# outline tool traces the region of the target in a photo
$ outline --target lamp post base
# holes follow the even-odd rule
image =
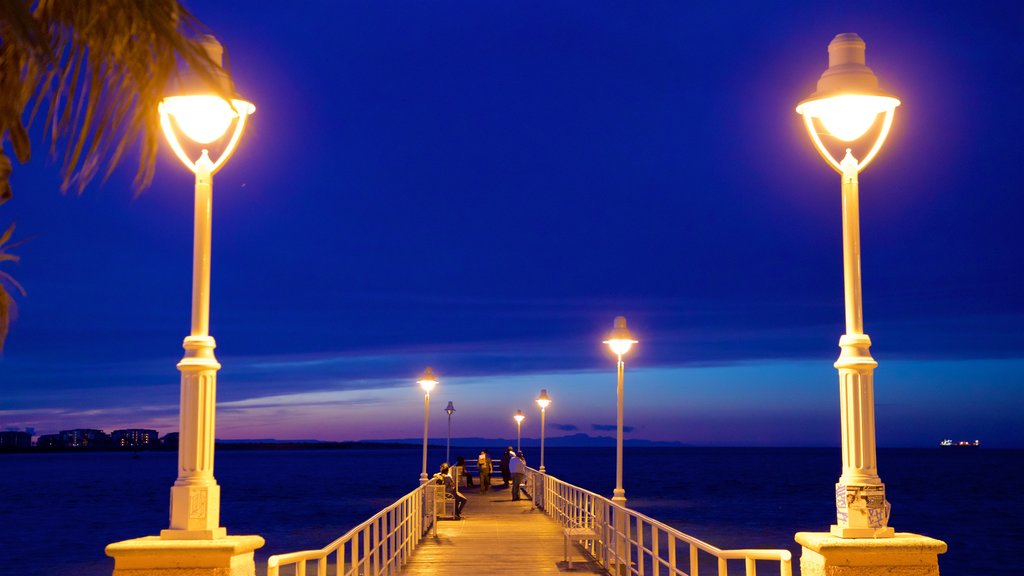
[[[910,533],[896,533],[892,538],[868,539],[854,539],[840,538],[828,533],[799,532],[795,536],[795,541],[801,545],[800,574],[806,576],[939,576],[938,555],[947,552],[946,542],[924,536]]]
[[[206,540],[167,540],[155,535],[112,543],[105,548],[106,554],[115,560],[113,576],[255,576],[254,550],[262,547],[265,542],[262,537],[255,535],[245,535]]]
[[[830,535],[840,538],[852,539],[859,538],[891,538],[895,536],[895,532],[892,527],[872,528],[858,528],[836,525],[830,525]]]

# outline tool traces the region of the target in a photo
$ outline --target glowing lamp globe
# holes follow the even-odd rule
[[[891,97],[850,94],[845,94],[805,102],[797,107],[797,112],[820,120],[827,132],[841,141],[850,142],[857,140],[867,132],[875,122],[879,114],[886,113],[899,105],[899,100]]]
[[[514,420],[515,419],[517,423],[521,423],[525,418],[525,416],[522,412],[521,410],[517,410],[517,412],[514,416]]]
[[[243,100],[233,98],[230,102],[216,95],[188,95],[186,96],[174,96],[165,98],[161,105],[164,111],[173,118],[180,129],[193,141],[200,144],[208,144],[220,138],[227,130],[233,121],[241,115],[248,116],[255,111],[254,105]]]
[[[547,393],[547,389],[542,389],[539,396],[536,401],[542,410],[546,408],[551,402],[551,400]]]
[[[865,42],[855,33],[844,33],[836,36],[828,45],[829,67],[819,78],[816,91],[796,106],[796,111],[809,119],[818,119],[826,131],[834,137],[845,142],[851,142],[863,136],[874,124],[880,114],[890,115],[900,103],[899,99],[879,89],[878,79],[873,72],[865,63]]]
[[[614,319],[614,327],[607,339],[603,343],[608,344],[613,353],[621,357],[629,351],[632,345],[638,342],[633,337],[627,327],[625,317],[619,316]]]
[[[426,393],[428,393],[439,383],[433,373],[432,368],[428,366],[417,382]]]

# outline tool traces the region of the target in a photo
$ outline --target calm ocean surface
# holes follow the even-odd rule
[[[0,454],[0,541],[4,544],[0,575],[105,576],[112,573],[113,561],[102,553],[106,543],[157,533],[167,526],[169,489],[176,476],[176,454],[151,452],[134,459],[130,453],[36,454]],[[719,547],[790,548],[798,565],[799,551],[792,538],[797,531],[825,531],[834,520],[833,489],[841,469],[839,449],[626,448],[624,482],[629,506]],[[268,542],[257,554],[257,569],[263,571],[270,554],[321,547],[419,485],[420,449],[217,451],[215,476],[222,488],[222,523],[231,534],[261,534]],[[900,531],[920,533],[946,541],[950,551],[938,559],[943,576],[1020,574],[1019,551],[1024,541],[1023,450],[980,450],[934,449],[883,449],[878,452],[879,469],[893,507],[890,525]],[[614,482],[614,448],[555,448],[546,450],[545,463],[550,475],[610,497]],[[430,449],[431,474],[444,457],[444,447]],[[525,449],[529,466],[539,466],[539,450]],[[453,456],[474,457],[478,450],[453,448]],[[496,454],[501,446],[487,447]]]

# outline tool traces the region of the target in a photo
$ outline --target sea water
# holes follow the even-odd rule
[[[112,572],[114,562],[102,552],[107,543],[154,534],[167,527],[169,490],[177,471],[176,452],[0,454],[0,542],[4,543],[0,575],[105,576]],[[839,449],[665,448],[625,448],[624,484],[628,506],[720,548],[786,548],[793,552],[796,572],[800,550],[792,538],[798,531],[826,531],[835,518],[833,495],[841,464]],[[391,449],[217,451],[215,475],[222,488],[221,523],[232,534],[260,534],[268,543],[256,553],[258,572],[264,572],[268,555],[321,547],[418,486],[422,451],[414,447]],[[946,541],[950,550],[938,559],[943,576],[1013,574],[1020,572],[1016,554],[1024,540],[1024,498],[1020,490],[1024,450],[936,449],[879,449],[877,464],[893,509],[889,524],[899,532],[914,532]],[[609,497],[614,486],[615,453],[613,448],[547,448],[544,461],[549,475]],[[430,447],[430,474],[444,459],[444,448]],[[529,466],[539,467],[539,449],[524,448]],[[479,449],[452,448],[452,455],[474,459]],[[472,500],[464,513],[472,520]],[[498,455],[502,446],[492,446],[490,452]]]

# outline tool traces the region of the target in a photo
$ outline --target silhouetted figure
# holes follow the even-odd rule
[[[511,475],[509,468],[509,463],[514,451],[510,445],[504,452],[500,461],[501,473],[504,482],[504,486],[507,487],[510,485]]]
[[[474,487],[473,479],[471,475],[466,469],[465,464],[465,458],[460,456],[457,460],[456,466],[460,467],[461,474],[465,476],[466,480],[467,487]]]
[[[520,452],[510,457],[509,467],[512,478],[512,500],[517,501],[521,499],[520,494],[520,489],[525,476],[526,468],[525,462],[522,457],[522,453]]]
[[[486,450],[482,450],[478,458],[478,466],[480,477],[481,493],[485,493],[489,491],[490,485],[491,475],[493,471],[493,463]]]

